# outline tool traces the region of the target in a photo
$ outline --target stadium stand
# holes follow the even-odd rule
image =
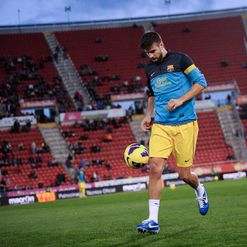
[[[52,56],[42,33],[29,33],[27,34],[7,34],[1,35],[0,58],[0,83],[2,100],[7,107],[11,103],[13,109],[10,115],[20,115],[18,104],[20,99],[27,101],[52,99],[56,99],[58,107],[60,112],[73,111],[74,109],[73,105],[64,88],[62,81],[57,75],[58,74],[52,63]],[[5,116],[7,112],[5,108]]]
[[[38,127],[33,127],[28,132],[24,131],[12,132],[6,130],[0,131],[1,139],[1,150],[0,167],[7,190],[29,189],[38,188],[42,188],[54,186],[61,184],[71,184],[72,182],[70,178],[65,173],[60,164],[52,163],[53,158],[40,133]],[[65,180],[59,182],[56,177],[60,174],[64,174]],[[32,171],[34,174],[30,175]]]
[[[62,32],[55,33],[59,43],[65,46],[69,55],[70,55],[78,70],[81,71],[84,65],[88,65],[96,74],[94,75],[86,75],[82,73],[81,74],[82,79],[90,81],[90,86],[94,86],[97,94],[102,95],[116,94],[124,92],[126,93],[136,91],[139,85],[139,91],[144,89],[140,87],[145,85],[145,79],[144,71],[137,66],[145,62],[142,56],[142,52],[139,46],[139,39],[143,32],[143,28],[139,26],[140,27],[128,27],[110,28],[90,30],[85,30]],[[123,84],[124,81],[128,81],[129,90],[126,90]],[[100,81],[94,83],[93,79],[95,75],[98,75]],[[141,76],[141,81],[133,82],[135,76]],[[102,57],[107,57],[107,61],[102,61]],[[99,44],[96,40],[100,38],[101,42]]]
[[[231,17],[192,21],[163,24],[158,24],[155,28],[155,30],[163,35],[165,43],[168,49],[186,52],[195,60],[197,65],[206,76],[209,85],[216,85],[220,82],[224,82],[234,80],[236,81],[242,94],[247,93],[247,86],[246,82],[247,70],[243,68],[243,64],[247,61],[247,57],[244,42],[246,36],[241,16]],[[184,27],[189,28],[190,32],[184,32]]]

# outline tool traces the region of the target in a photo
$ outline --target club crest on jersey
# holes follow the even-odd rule
[[[167,68],[168,73],[169,72],[173,72],[174,70],[174,65],[168,65]]]

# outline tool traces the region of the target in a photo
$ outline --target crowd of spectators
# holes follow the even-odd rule
[[[16,118],[12,127],[11,125],[10,132],[14,133],[18,133],[22,131],[25,132],[29,132],[31,128],[31,122],[30,120],[26,120],[25,126],[24,124],[21,128],[21,126],[18,120]]]
[[[104,168],[105,174],[103,177],[95,176],[95,174],[87,175],[88,182],[93,182],[106,179],[111,179],[111,173],[110,175],[111,165],[108,160],[103,159],[99,158],[93,158],[89,160],[84,158],[78,163],[78,157],[83,157],[77,155],[92,153],[90,154],[99,153],[104,151],[104,145],[108,143],[113,141],[113,137],[114,129],[122,128],[122,124],[126,124],[128,120],[127,117],[117,118],[107,119],[109,118],[93,120],[86,119],[82,121],[74,123],[73,128],[66,129],[62,131],[62,134],[69,144],[70,153],[66,160],[65,164],[69,172],[73,175],[76,167],[85,169],[85,173],[87,174],[87,167],[99,167]],[[103,130],[101,137],[96,140],[89,146],[84,141],[90,140],[90,132],[98,130]],[[82,131],[78,131],[79,128]],[[82,150],[78,150],[79,147]]]
[[[24,55],[18,57],[0,56],[0,73],[4,75],[6,79],[1,82],[0,87],[0,117],[11,117],[21,115],[19,108],[20,108],[20,103],[23,102],[33,100],[56,100],[60,112],[64,112],[68,110],[73,108],[71,100],[70,100],[67,92],[64,88],[62,81],[60,77],[54,75],[53,81],[48,81],[43,76],[41,72],[44,68],[51,66],[52,58],[51,56],[38,58],[35,59],[29,56]]]
[[[82,64],[79,69],[79,73],[82,79],[82,83],[83,87],[86,87],[91,99],[94,99],[89,105],[83,106],[84,109],[89,111],[90,110],[108,109],[115,108],[111,101],[111,95],[114,94],[137,93],[141,92],[145,92],[142,83],[142,78],[138,75],[134,76],[130,81],[126,80],[122,80],[120,76],[116,74],[108,75],[109,76],[103,75],[99,75],[97,71],[87,64]],[[100,89],[98,89],[105,85],[109,85],[109,93],[103,95],[99,93]],[[78,102],[84,102],[82,97],[77,91],[74,96],[75,100],[78,100]]]

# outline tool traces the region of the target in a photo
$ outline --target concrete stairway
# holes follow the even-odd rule
[[[48,145],[49,145],[52,156],[54,157],[56,161],[60,162],[62,166],[66,173],[70,176],[72,180],[75,178],[76,171],[73,167],[69,169],[65,164],[65,162],[69,154],[69,150],[67,144],[60,131],[59,127],[55,124],[50,124],[48,125],[39,125],[39,129],[43,137],[47,144]]]
[[[57,161],[62,163],[63,165],[65,161],[69,154],[69,150],[67,144],[62,135],[59,128],[56,124],[52,124],[53,125],[41,125],[40,124],[39,129],[44,139],[49,146],[51,151],[51,153],[56,160]]]
[[[244,133],[242,124],[241,123],[238,112],[232,107],[233,108],[227,107],[221,107],[223,108],[218,108],[217,113],[225,139],[226,143],[232,147],[234,152],[234,154],[237,160],[241,160],[242,161],[247,160],[247,150],[245,146],[244,136],[243,133]]]
[[[83,84],[79,74],[70,57],[64,58],[63,53],[59,51],[57,62],[54,61],[54,66],[55,66],[57,70],[59,75],[62,79],[67,91],[68,91],[70,98],[71,98],[76,109],[80,109],[83,107],[82,106],[81,102],[75,101],[74,96],[76,91],[78,91],[83,97],[84,102],[84,106],[88,105],[91,101],[92,100],[90,97],[87,89]],[[55,33],[44,33],[45,38],[53,54],[55,51],[56,46],[59,45],[59,44],[54,34]]]

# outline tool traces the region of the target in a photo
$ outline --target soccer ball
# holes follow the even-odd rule
[[[138,169],[143,167],[148,163],[149,157],[148,151],[146,147],[143,145],[137,143],[133,143],[126,147],[124,154],[124,159],[128,167],[135,169]]]

